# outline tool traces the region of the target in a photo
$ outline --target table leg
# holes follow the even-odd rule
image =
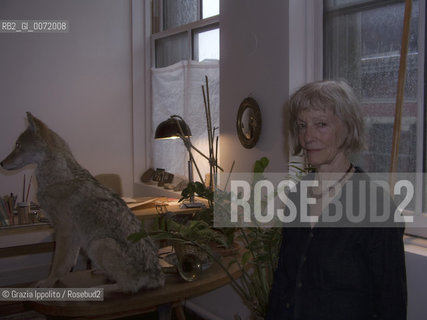
[[[174,312],[177,320],[186,320],[185,314],[183,308],[181,304],[177,305],[174,309]]]
[[[167,303],[169,304],[164,304],[160,305],[157,307],[158,315],[158,319],[161,320],[171,320],[171,311],[172,303]]]

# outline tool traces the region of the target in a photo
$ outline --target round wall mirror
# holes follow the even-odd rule
[[[244,147],[249,149],[255,146],[259,138],[261,131],[262,122],[260,109],[255,99],[248,97],[241,102],[239,108],[237,116],[236,127],[238,136],[241,143]]]

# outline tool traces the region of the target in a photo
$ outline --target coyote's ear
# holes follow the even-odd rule
[[[30,112],[27,112],[27,118],[30,130],[36,133],[38,128],[37,124],[36,119]]]

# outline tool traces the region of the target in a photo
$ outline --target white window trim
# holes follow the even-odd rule
[[[315,0],[290,0],[289,4],[289,92],[292,94],[296,89],[305,84],[314,81],[323,79],[323,1]]]
[[[288,63],[289,67],[289,93],[291,94],[298,88],[307,83],[323,79],[323,1],[315,0],[289,0],[289,22],[288,26],[289,34],[289,59]],[[301,162],[302,158],[292,155],[292,150],[289,148],[289,162]],[[289,168],[289,172],[293,172],[292,168]]]
[[[151,107],[152,103],[151,94],[151,68],[154,67],[155,60],[154,44],[155,40],[185,31],[190,32],[189,43],[191,57],[193,52],[192,48],[191,31],[211,26],[219,25],[219,15],[196,21],[192,23],[156,33],[157,34],[151,34],[153,26],[152,15],[152,6],[155,1],[136,0],[132,0],[132,20],[131,24],[132,32],[132,111],[133,125],[132,129],[133,139],[133,170],[134,196],[142,192],[146,195],[154,191],[143,189],[140,180],[141,176],[148,168],[152,167],[152,162],[151,158],[152,150],[152,114]],[[173,192],[169,196],[174,196]]]
[[[418,114],[422,114],[425,115],[424,97],[426,93],[424,92],[425,62],[425,32],[426,21],[425,12],[426,0],[419,0],[420,7],[419,14],[419,26],[418,57],[418,70],[423,71],[418,73],[418,92],[423,92],[423,94],[419,94],[417,100],[418,110]],[[422,212],[423,200],[423,179],[417,175],[415,188],[416,192],[416,199],[415,210],[418,214]],[[418,143],[416,147],[416,172],[423,172],[424,148],[425,142],[421,144]],[[427,238],[427,228],[423,228],[407,227],[405,231],[409,234]],[[417,137],[424,137],[424,116],[417,116]],[[427,226],[427,212],[423,212],[420,218],[422,224]]]
[[[132,99],[132,116],[133,126],[132,130],[133,136],[133,176],[134,186],[140,182],[140,178],[144,171],[150,167],[151,141],[151,81],[150,83],[151,74],[150,70],[151,64],[151,57],[150,50],[146,49],[150,47],[151,27],[151,2],[142,0],[132,0]]]

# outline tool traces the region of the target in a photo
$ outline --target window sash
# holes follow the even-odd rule
[[[156,41],[170,37],[176,36],[177,34],[186,33],[187,37],[186,46],[187,44],[187,50],[189,53],[189,59],[192,60],[194,59],[194,49],[193,34],[198,31],[202,29],[211,29],[219,28],[219,16],[215,16],[205,19],[201,20],[185,25],[181,26],[171,29],[159,32],[151,36],[151,56],[153,57],[152,62],[152,67],[156,67],[156,62],[154,58],[156,55],[155,47],[156,45]]]
[[[202,18],[202,5],[203,1],[199,0],[199,13],[198,20],[183,25],[179,25],[168,29],[164,29],[163,12],[163,0],[153,0],[152,17],[152,33],[150,37],[151,55],[151,68],[159,68],[168,69],[173,68],[177,62],[192,65],[197,65],[197,63],[192,61],[197,57],[197,43],[194,39],[195,35],[202,31],[206,31],[215,29],[219,29],[219,15],[213,16],[203,19]],[[180,35],[186,40],[180,42],[180,59],[174,59],[178,57],[172,57],[168,63],[163,63],[165,60],[160,59],[155,47],[160,43],[175,38]],[[151,147],[150,158],[150,164],[155,156],[155,151],[153,147]],[[150,106],[152,109],[153,101],[152,92],[150,91]],[[202,161],[196,161],[198,166],[204,162]],[[210,62],[214,65],[218,65],[218,62]],[[183,170],[181,174],[185,175],[186,170]],[[197,139],[194,139],[193,143],[197,144]],[[148,136],[152,137],[152,132],[150,132]],[[151,164],[157,166],[157,162]],[[150,112],[154,115],[154,110]],[[214,86],[213,82],[209,84]],[[152,86],[151,81],[149,86]],[[197,155],[192,155],[196,157],[197,159]]]

